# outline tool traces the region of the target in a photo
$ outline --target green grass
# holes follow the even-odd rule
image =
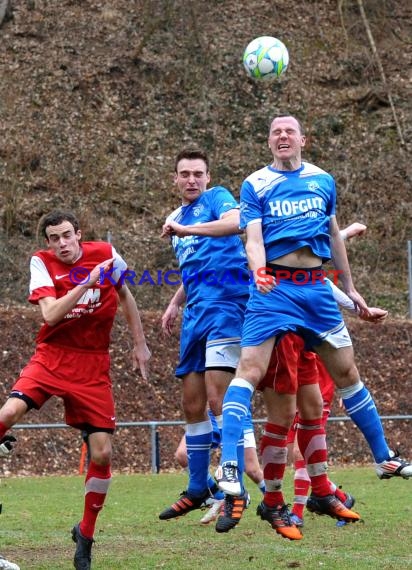
[[[260,497],[257,488],[248,481],[252,502],[237,528],[227,534],[216,534],[213,524],[203,528],[199,523],[200,511],[191,513],[184,518],[165,522],[158,519],[158,512],[174,501],[185,486],[186,478],[184,474],[138,475],[115,475],[107,503],[98,521],[92,570],[198,570],[218,568],[222,570],[248,569],[259,570],[291,568],[337,570],[355,569],[359,570],[412,568],[412,487],[410,481],[401,480],[379,481],[371,468],[330,469],[331,478],[357,496],[356,507],[363,517],[363,522],[338,528],[332,519],[306,513],[303,541],[291,542],[276,535],[269,525],[256,517],[255,509]],[[80,518],[83,506],[83,476],[20,478],[3,479],[0,490],[4,509],[0,529],[1,536],[0,551],[21,566],[21,570],[72,570],[73,544],[70,537],[70,529]],[[291,477],[288,473],[285,489],[287,498],[291,498]]]

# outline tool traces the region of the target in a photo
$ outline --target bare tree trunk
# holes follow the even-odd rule
[[[380,59],[368,20],[364,9],[363,0],[357,0],[359,8],[363,23],[365,27],[371,48],[377,62],[383,84],[385,88],[392,112],[401,144],[404,146],[405,142],[402,130],[393,100],[389,84],[387,82],[381,59]]]
[[[1,27],[3,23],[8,21],[8,20],[12,19],[13,15],[11,3],[11,0],[0,0],[0,27]]]

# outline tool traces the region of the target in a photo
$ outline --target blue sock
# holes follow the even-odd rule
[[[386,441],[381,421],[375,404],[368,390],[360,380],[355,386],[338,390],[339,394],[343,401],[346,411],[352,420],[360,430],[368,443],[376,463],[380,463],[386,460],[390,457],[390,451]]]
[[[266,489],[265,485],[265,481],[263,479],[261,482],[257,484],[258,487],[262,493],[263,494],[265,493]]]
[[[201,496],[208,490],[208,485],[210,449],[212,438],[212,426],[210,420],[186,425],[186,437],[185,435],[187,450],[189,478],[188,492],[195,496]]]
[[[251,398],[255,389],[252,384],[245,380],[240,378],[234,378],[231,382],[226,392],[223,403],[222,451],[221,464],[228,461],[237,463],[237,446],[240,439],[243,439],[243,420],[249,411]]]

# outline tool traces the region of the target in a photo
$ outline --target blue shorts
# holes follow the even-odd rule
[[[300,282],[296,279],[281,279],[278,285],[267,294],[263,294],[257,291],[256,287],[252,288],[245,315],[241,346],[258,346],[268,339],[288,331],[295,332],[305,339],[306,347],[310,348],[326,341],[336,348],[352,345],[351,340],[328,281]]]
[[[222,299],[214,301],[209,299],[202,302],[187,306],[184,310],[180,341],[180,360],[175,372],[177,377],[181,377],[191,372],[203,372],[209,368],[235,370],[240,356],[240,342],[244,313],[248,296],[241,296],[230,300]]]

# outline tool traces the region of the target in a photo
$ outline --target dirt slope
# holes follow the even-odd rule
[[[337,180],[340,222],[362,221],[368,225],[368,236],[349,247],[358,287],[374,305],[383,304],[400,316],[407,316],[407,273],[406,242],[412,236],[411,164],[412,8],[409,0],[364,0],[365,13],[380,61],[374,57],[356,1],[302,0],[297,8],[294,0],[251,0],[243,10],[235,0],[81,0],[13,0],[13,18],[0,27],[0,240],[1,302],[25,301],[28,257],[36,246],[36,227],[40,214],[60,206],[72,208],[81,216],[85,237],[107,239],[108,233],[139,276],[144,270],[163,271],[175,266],[169,246],[158,237],[163,219],[177,204],[172,185],[173,158],[183,145],[197,143],[209,151],[212,159],[212,182],[226,184],[237,195],[242,178],[270,160],[266,140],[269,118],[281,110],[297,114],[306,126],[308,141],[305,158],[332,172]],[[289,47],[291,63],[286,75],[272,83],[257,83],[247,78],[241,64],[243,48],[258,35],[276,35]],[[170,287],[137,287],[136,292],[146,309],[161,309],[170,295]]]

